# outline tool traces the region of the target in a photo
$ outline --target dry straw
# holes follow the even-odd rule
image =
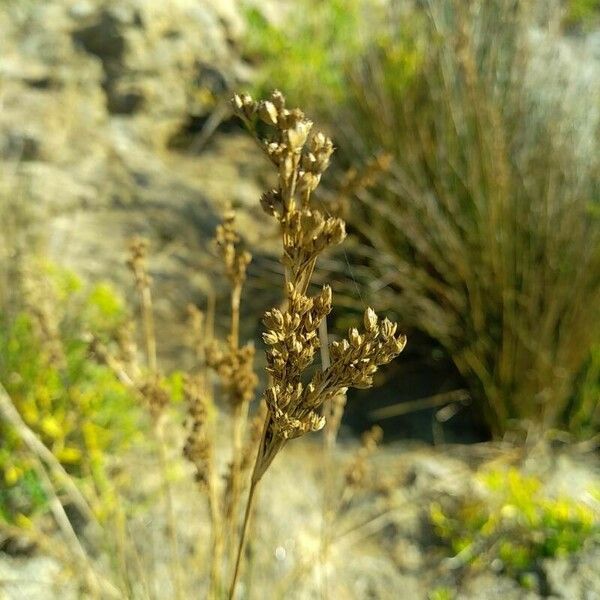
[[[120,356],[113,355],[107,346],[95,337],[91,341],[91,349],[94,355],[112,369],[121,382],[130,388],[143,403],[151,418],[162,479],[162,490],[166,512],[166,528],[170,546],[171,560],[171,573],[175,598],[180,599],[184,597],[183,588],[183,577],[172,488],[170,480],[165,424],[166,410],[171,400],[169,393],[162,384],[162,378],[158,366],[151,285],[152,281],[147,266],[148,243],[145,239],[137,237],[129,243],[129,257],[127,264],[132,273],[138,295],[140,314],[144,334],[145,364],[142,368],[137,360],[137,348],[133,338],[133,324],[129,324],[123,328],[118,340]]]
[[[325,251],[342,243],[346,235],[343,219],[326,215],[312,204],[312,196],[329,164],[334,149],[332,140],[320,132],[313,133],[313,124],[300,109],[286,109],[284,96],[276,90],[268,100],[257,102],[245,94],[233,98],[234,109],[255,137],[277,171],[278,176],[277,187],[263,194],[261,204],[266,213],[273,217],[279,225],[283,252],[282,263],[285,269],[284,306],[267,311],[263,320],[266,330],[262,337],[268,348],[266,353],[269,382],[264,397],[268,410],[251,479],[249,493],[229,596],[234,597],[246,530],[256,487],[277,454],[289,440],[324,427],[325,419],[321,413],[322,406],[345,394],[349,387],[367,388],[373,384],[373,376],[378,367],[389,362],[404,349],[406,337],[397,333],[397,325],[386,319],[381,321],[370,307],[365,311],[363,330],[350,329],[347,338],[330,343],[320,370],[312,374],[311,368],[321,344],[319,330],[332,308],[332,291],[328,285],[311,295],[309,287],[318,257]],[[259,122],[270,127],[270,135],[262,137],[257,126]]]

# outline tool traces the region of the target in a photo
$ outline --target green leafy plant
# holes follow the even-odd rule
[[[454,591],[448,587],[442,586],[443,587],[438,587],[431,591],[428,595],[428,600],[453,600],[457,597]]]
[[[567,4],[566,17],[567,24],[572,25],[580,25],[584,27],[588,27],[597,22],[600,17],[600,0],[570,0]]]
[[[560,497],[548,496],[537,477],[525,475],[515,468],[507,470],[491,470],[480,473],[477,478],[482,488],[480,496],[464,499],[451,508],[443,508],[440,503],[433,503],[430,512],[430,517],[439,538],[459,561],[476,569],[485,568],[494,561],[499,561],[503,571],[519,579],[527,572],[533,570],[541,559],[572,554],[581,550],[587,542],[600,534],[600,514],[597,506],[589,506],[566,496]]]
[[[320,2],[316,0],[306,0],[293,7],[279,23],[270,22],[258,8],[251,8],[246,11],[247,35],[245,42],[245,53],[261,65],[255,85],[256,95],[266,95],[274,86],[285,90],[291,102],[308,104],[314,109],[320,106],[335,106],[342,101],[346,89],[345,69],[350,62],[358,57],[364,44],[361,32],[365,17],[364,3],[360,0]]]
[[[591,350],[587,361],[580,375],[576,392],[571,409],[572,415],[570,423],[571,429],[575,431],[582,437],[591,437],[599,431],[600,427],[600,345],[596,344]]]
[[[78,477],[103,477],[107,454],[124,449],[135,435],[137,415],[131,396],[110,370],[90,360],[86,333],[93,330],[97,335],[110,336],[122,323],[125,316],[122,302],[109,285],[102,283],[87,290],[73,273],[46,264],[33,271],[26,286],[35,288],[25,306],[15,313],[6,308],[0,316],[0,378],[25,423],[53,453],[71,475]],[[30,517],[45,506],[46,496],[39,484],[34,457],[23,445],[22,440],[8,423],[0,420],[0,475],[2,482],[0,497],[0,515],[8,522]]]

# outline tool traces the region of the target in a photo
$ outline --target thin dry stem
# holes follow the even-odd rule
[[[240,571],[241,559],[244,547],[253,504],[254,497],[258,481],[253,479],[250,485],[244,516],[241,529],[240,537],[237,549],[235,562],[232,579],[229,591],[229,600],[233,600],[235,596],[235,591]]]
[[[128,264],[134,276],[140,303],[140,308],[144,329],[144,334],[147,364],[149,375],[149,380],[135,386],[146,400],[152,418],[154,435],[157,442],[158,455],[163,481],[163,493],[167,516],[167,534],[171,549],[172,559],[171,563],[174,591],[176,599],[183,599],[182,574],[172,488],[168,471],[167,449],[164,428],[163,412],[169,401],[168,395],[161,387],[158,369],[156,343],[151,288],[151,279],[147,272],[146,261],[148,242],[136,237],[130,244],[130,256]]]

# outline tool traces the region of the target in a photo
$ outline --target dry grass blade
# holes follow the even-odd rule
[[[438,342],[452,358],[495,434],[500,436],[520,420],[530,420],[542,430],[557,426],[579,431],[584,423],[593,431],[593,404],[584,406],[585,415],[575,414],[578,379],[600,334],[600,230],[595,201],[598,188],[598,112],[588,110],[593,95],[575,75],[563,78],[567,65],[558,63],[555,53],[566,43],[539,27],[546,6],[536,16],[533,3],[500,0],[467,2],[426,2],[414,29],[419,46],[432,38],[405,88],[398,88],[390,75],[398,65],[382,51],[373,47],[355,67],[343,119],[355,128],[346,143],[351,154],[360,139],[372,152],[383,149],[393,155],[393,165],[373,192],[360,191],[349,220],[364,242],[362,258],[367,267],[364,273],[378,298],[401,311],[408,322]]]

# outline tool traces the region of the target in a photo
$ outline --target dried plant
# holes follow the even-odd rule
[[[249,457],[256,453],[263,417],[258,425],[255,417],[249,425],[249,405],[255,394],[258,379],[253,369],[254,349],[251,344],[240,345],[239,337],[241,296],[251,255],[240,248],[241,239],[235,229],[235,214],[229,210],[216,230],[215,243],[231,288],[230,293],[231,321],[228,335],[225,341],[214,338],[211,328],[211,317],[189,304],[190,342],[197,366],[185,377],[184,394],[187,407],[186,432],[183,455],[193,466],[195,479],[199,489],[207,498],[212,536],[208,597],[215,598],[222,597],[222,581],[235,558],[242,491],[251,465]],[[173,582],[176,595],[182,596],[181,567],[171,489],[169,483],[165,435],[164,430],[166,410],[171,400],[158,367],[150,278],[147,268],[147,241],[136,238],[131,243],[128,264],[133,274],[138,294],[146,351],[146,364],[144,369],[136,361],[137,350],[131,326],[122,328],[118,340],[119,356],[114,355],[97,338],[93,342],[93,351],[142,399],[150,414],[160,453],[161,469],[163,473],[168,529],[173,559]],[[222,486],[216,458],[215,404],[213,399],[211,373],[215,375],[223,398],[231,410],[231,459]],[[225,553],[225,539],[229,542]]]
[[[121,357],[115,356],[106,345],[96,338],[92,339],[91,348],[93,353],[116,373],[120,380],[131,388],[141,400],[147,409],[152,421],[152,431],[156,440],[167,520],[167,535],[170,543],[171,559],[171,569],[175,598],[183,598],[183,580],[172,487],[170,482],[168,453],[165,432],[165,416],[166,410],[171,401],[169,393],[164,386],[158,364],[151,286],[152,281],[147,268],[148,242],[144,239],[135,237],[129,245],[130,254],[127,264],[133,274],[139,301],[141,319],[143,327],[145,347],[145,364],[143,369],[138,363],[136,348],[132,333],[133,324],[129,324],[122,329],[118,340]]]
[[[221,575],[223,548],[223,522],[218,482],[219,476],[215,466],[215,441],[214,430],[209,419],[214,410],[213,401],[205,370],[201,368],[198,373],[187,377],[184,390],[189,420],[188,433],[183,452],[185,457],[195,466],[195,479],[201,490],[207,496],[212,539],[209,591],[209,597],[216,597],[221,587]],[[192,306],[191,313],[192,323],[196,319],[200,320],[202,313]],[[202,335],[202,328],[198,327],[196,339],[200,340]]]
[[[332,309],[332,290],[327,285],[314,295],[310,295],[309,287],[318,256],[324,251],[341,243],[345,237],[345,224],[340,218],[327,216],[311,203],[311,196],[328,166],[334,149],[332,140],[319,132],[311,135],[312,124],[299,109],[286,109],[284,96],[276,90],[268,100],[257,102],[247,95],[235,96],[233,100],[234,109],[254,135],[276,169],[278,176],[277,187],[262,195],[261,204],[266,213],[275,218],[279,226],[283,252],[281,261],[285,269],[284,296],[286,305],[266,311],[263,321],[266,327],[263,339],[268,348],[266,353],[269,384],[263,396],[268,408],[257,457],[254,466],[234,574],[230,589],[230,599],[234,596],[247,525],[256,486],[278,453],[289,440],[323,428],[326,420],[319,411],[325,403],[346,392],[349,387],[371,387],[373,375],[379,366],[386,364],[401,352],[406,342],[405,336],[396,333],[398,326],[387,319],[381,321],[370,307],[364,313],[364,332],[351,328],[346,339],[330,343],[322,359],[322,370],[312,373],[309,368],[315,360],[320,344],[319,329]],[[259,121],[271,127],[272,136],[262,137],[257,127]]]
[[[357,489],[364,486],[369,467],[368,460],[382,440],[383,432],[379,426],[374,426],[363,434],[359,451],[354,456],[352,461],[348,466],[345,473],[345,481],[348,489]]]
[[[240,302],[247,269],[252,258],[250,253],[240,248],[241,239],[235,228],[235,213],[230,209],[224,216],[223,223],[217,227],[215,242],[224,266],[226,275],[231,287],[230,300],[231,315],[230,330],[225,349],[214,342],[207,349],[207,364],[216,371],[224,393],[228,400],[232,416],[232,454],[231,467],[228,474],[225,502],[225,519],[230,526],[229,539],[234,538],[237,528],[237,515],[236,510],[240,499],[244,437],[249,405],[255,394],[258,379],[253,369],[255,347],[250,343],[240,346],[239,339],[240,317]]]

